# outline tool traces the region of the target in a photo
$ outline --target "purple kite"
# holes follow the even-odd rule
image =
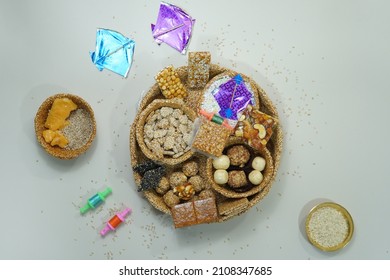
[[[154,39],[158,44],[165,43],[179,51],[180,53],[185,54],[186,52],[187,46],[191,37],[192,30],[195,20],[180,8],[171,4],[160,2],[160,8],[156,24],[151,24],[152,34]]]
[[[215,100],[216,100],[220,107],[219,115],[225,118],[233,120],[237,120],[238,118],[237,114],[245,109],[249,103],[252,103],[251,99],[252,95],[250,91],[246,87],[245,83],[240,75],[237,75],[223,84],[221,84],[217,91],[214,95]]]

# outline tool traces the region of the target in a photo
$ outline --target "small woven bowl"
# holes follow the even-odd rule
[[[230,137],[225,149],[235,145],[244,145],[248,149],[250,149],[254,156],[261,156],[266,160],[266,164],[265,168],[261,173],[263,174],[263,178],[262,182],[258,185],[254,186],[248,190],[243,192],[237,191],[232,188],[217,184],[214,180],[214,173],[215,169],[213,166],[213,159],[211,158],[208,159],[206,168],[207,172],[207,177],[212,188],[217,192],[226,197],[231,198],[239,198],[248,197],[260,192],[267,186],[271,179],[273,175],[274,171],[274,167],[271,153],[266,149],[261,151],[255,150],[246,144],[244,142],[241,138],[237,137]]]
[[[306,219],[305,226],[306,234],[308,239],[311,244],[322,251],[331,252],[339,250],[345,247],[349,243],[352,238],[354,230],[354,225],[353,220],[349,212],[342,206],[336,203],[332,202],[324,202],[317,205],[311,209]],[[310,230],[310,223],[313,216],[316,212],[324,208],[330,208],[339,212],[345,220],[347,224],[347,232],[344,240],[333,246],[325,246],[321,244],[315,238]],[[326,234],[327,238],[336,232],[327,232]],[[324,221],[328,218],[323,218]]]
[[[76,158],[80,155],[86,152],[91,145],[96,135],[96,122],[94,117],[94,113],[90,105],[84,100],[78,96],[71,94],[61,93],[49,97],[42,103],[37,112],[34,120],[36,136],[39,143],[44,148],[46,152],[55,157],[61,159],[71,159]],[[86,110],[92,118],[93,128],[91,135],[87,142],[81,147],[77,149],[70,149],[62,148],[58,146],[52,146],[46,142],[43,136],[43,131],[46,130],[45,123],[49,112],[55,99],[58,98],[68,98],[72,100],[79,108]]]
[[[183,162],[190,158],[194,153],[191,149],[180,156],[176,158],[170,157],[169,156],[159,157],[148,148],[144,141],[144,129],[145,123],[149,115],[156,110],[162,107],[169,107],[182,110],[185,115],[193,122],[197,116],[195,112],[184,104],[184,102],[179,99],[157,99],[152,102],[140,113],[138,121],[136,127],[136,136],[138,144],[145,156],[150,159],[154,161],[169,165],[175,165]]]

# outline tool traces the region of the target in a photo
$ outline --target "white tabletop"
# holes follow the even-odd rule
[[[389,72],[390,58],[389,15],[390,3],[386,1],[242,1],[172,1],[197,19],[188,51],[210,51],[213,62],[248,75],[263,87],[279,111],[284,136],[284,149],[279,171],[268,196],[245,214],[223,223],[174,229],[171,218],[157,211],[136,190],[130,165],[129,130],[134,118],[139,98],[154,84],[154,75],[164,67],[171,64],[178,67],[187,64],[187,57],[166,45],[157,46],[151,35],[150,24],[156,21],[160,1],[29,1],[1,0],[0,19],[1,49],[0,92],[3,97],[1,109],[1,164],[0,259],[390,259],[390,227],[387,215],[390,211],[389,133],[390,91]],[[36,141],[33,122],[37,109],[47,97],[60,92],[72,93],[82,97],[94,108],[97,124],[97,136],[90,150],[76,160],[62,161],[49,156]],[[337,253],[322,253],[308,242],[303,229],[303,223],[309,209],[317,203],[325,200],[340,203],[351,213],[355,224],[354,237],[347,247]],[[106,70],[100,72],[91,62],[89,51],[94,51],[96,28],[113,29],[136,41],[134,61],[127,79]],[[127,206],[134,209],[126,224],[104,238],[99,237],[99,231],[112,211]],[[79,209],[89,197],[109,186],[113,189],[113,193],[100,208],[81,217]]]

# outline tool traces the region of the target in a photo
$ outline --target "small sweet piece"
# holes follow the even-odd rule
[[[150,160],[139,164],[134,167],[133,166],[133,171],[137,172],[138,173],[142,176],[148,171],[160,167],[160,165],[153,161],[150,161]]]
[[[169,190],[163,197],[164,202],[167,206],[171,208],[180,203],[180,198],[176,195],[174,194],[173,190]]]
[[[174,98],[184,98],[187,96],[187,92],[178,75],[176,71],[172,65],[167,67],[162,70],[155,76],[155,80],[156,80],[162,93],[165,97],[169,99]]]
[[[226,184],[228,182],[229,178],[228,172],[225,170],[216,170],[214,173],[214,179],[215,183],[219,184],[220,185]]]
[[[69,143],[67,138],[59,131],[53,131],[49,129],[43,131],[42,134],[46,142],[53,146],[57,145],[62,148],[65,148],[68,144]]]
[[[225,127],[209,121],[204,121],[201,125],[199,129],[196,134],[191,147],[201,152],[213,156],[217,157],[222,155],[223,150],[228,140],[230,134],[230,130]]]
[[[112,189],[108,187],[103,192],[99,192],[90,198],[84,207],[80,208],[80,213],[83,214],[90,210],[90,209],[94,209],[105,201],[105,199],[111,192],[112,194]]]
[[[178,172],[173,172],[169,177],[169,183],[172,188],[173,188],[180,185],[184,185],[186,183],[188,178],[187,177],[183,172],[177,171]]]
[[[230,147],[227,151],[227,156],[229,157],[231,165],[243,167],[249,160],[250,158],[250,153],[246,147],[242,145],[236,145],[232,147]]]
[[[162,177],[157,187],[156,188],[156,192],[162,195],[164,195],[170,188],[169,181],[166,177]]]
[[[263,157],[257,156],[259,157],[255,157],[252,162],[252,168],[259,171],[263,171],[266,165],[266,161]]]
[[[215,199],[210,197],[210,198],[203,199],[197,200],[193,202],[194,206],[195,213],[197,221],[198,224],[203,223],[209,223],[217,221],[218,217],[218,214],[216,206]]]
[[[263,174],[258,170],[254,170],[250,172],[248,176],[249,181],[254,185],[259,185],[263,180]]]
[[[51,108],[48,114],[48,116],[45,123],[45,127],[53,131],[55,131],[64,128],[68,123],[66,120],[69,116],[72,111],[76,109],[77,109],[77,105],[70,99],[65,97],[63,98],[57,98],[55,99]]]
[[[225,170],[229,168],[230,164],[230,160],[228,156],[226,155],[221,155],[213,160],[213,167],[216,169],[221,169]]]
[[[247,180],[245,172],[241,170],[234,170],[228,172],[228,185],[233,188],[239,188],[244,186],[247,185]]]
[[[197,162],[193,161],[189,161],[184,164],[182,168],[184,174],[188,177],[195,176],[198,172],[199,168]]]
[[[195,195],[195,191],[193,186],[192,185],[192,184],[187,182],[183,185],[177,186],[173,188],[173,193],[183,200],[189,200]]]
[[[235,134],[236,136],[243,137],[247,142],[251,146],[256,149],[261,150],[265,147],[272,135],[274,127],[278,123],[277,119],[276,119],[271,116],[259,111],[254,109],[251,105],[248,105],[240,119],[236,127]]]
[[[209,73],[211,58],[211,54],[208,52],[189,52],[188,59],[188,86],[193,89],[200,88],[204,88],[209,80]]]
[[[186,202],[188,203],[184,203],[178,204],[171,208],[171,212],[175,227],[175,228],[179,228],[197,224],[197,220],[196,215],[194,209],[193,202]]]
[[[43,131],[42,134],[46,142],[53,146],[57,145],[62,148],[64,148],[68,145],[69,141],[63,134],[60,130],[67,126],[69,123],[67,120],[71,112],[77,109],[77,105],[70,99],[66,97],[62,98],[56,98],[53,103],[45,123],[45,127],[49,129]]]
[[[206,189],[202,191],[199,194],[198,198],[201,199],[211,198],[215,199],[215,193],[210,189]]]
[[[118,226],[124,221],[125,221],[126,216],[130,214],[131,213],[131,209],[130,208],[126,208],[121,212],[118,213],[109,220],[106,225],[100,232],[101,236],[105,236],[109,231],[115,231]]]
[[[201,176],[197,175],[196,175],[189,178],[188,182],[191,183],[196,193],[201,192],[205,187],[205,183]]]
[[[245,198],[227,200],[218,204],[218,211],[220,215],[227,216],[234,216],[240,213],[249,207],[249,203],[248,199],[244,197]]]
[[[156,168],[145,172],[143,177],[142,177],[140,186],[138,188],[138,192],[143,191],[145,191],[157,188],[161,179],[165,174],[166,170],[165,171],[165,167],[161,166]]]
[[[208,198],[179,204],[171,209],[172,216],[174,221],[175,228],[177,228],[199,224],[204,223],[209,223],[217,221],[218,215],[215,199],[211,197]]]

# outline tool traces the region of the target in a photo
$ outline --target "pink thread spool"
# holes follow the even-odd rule
[[[106,225],[100,232],[101,235],[104,236],[110,231],[115,231],[118,226],[125,220],[126,216],[130,214],[131,213],[131,209],[130,208],[126,208],[121,212],[118,213],[109,220]]]

